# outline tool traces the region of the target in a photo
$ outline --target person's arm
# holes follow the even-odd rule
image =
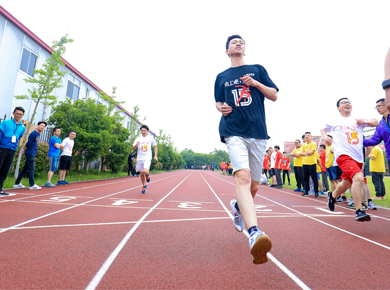
[[[29,146],[30,148],[35,139],[36,138],[34,133],[35,131],[31,133],[30,133],[29,137],[22,154],[24,154],[25,151],[28,150]]]
[[[377,127],[379,124],[378,120],[374,118],[369,120],[357,119],[357,124],[360,125],[366,124],[367,125],[370,127]]]
[[[288,170],[292,169],[290,167],[290,160],[288,157],[287,162],[287,170]]]
[[[376,149],[373,149],[370,153],[368,157],[373,160],[375,160],[376,159],[377,151]]]
[[[240,78],[244,83],[247,86],[252,86],[256,88],[268,99],[272,101],[276,101],[277,99],[277,90],[274,88],[266,86],[262,84],[258,81],[247,75],[244,76]]]
[[[140,143],[141,142],[137,142],[134,146],[133,144],[132,151],[136,149]]]
[[[375,131],[373,136],[369,139],[365,139],[363,140],[363,144],[365,147],[369,146],[373,146],[377,145],[382,142],[382,137],[381,137],[379,128],[378,127]]]
[[[217,110],[221,112],[223,116],[228,116],[232,111],[233,110],[232,107],[225,103],[220,102],[216,102],[216,106]]]
[[[154,158],[157,162],[158,161],[158,157],[157,156],[158,150],[157,145],[154,145],[154,152],[155,154]]]

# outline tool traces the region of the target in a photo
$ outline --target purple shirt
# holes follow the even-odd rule
[[[363,144],[365,147],[370,146],[374,146],[378,144],[383,140],[385,146],[387,159],[390,161],[390,136],[389,132],[390,128],[389,129],[385,121],[384,117],[383,117],[378,126],[372,138],[370,139],[364,139]]]

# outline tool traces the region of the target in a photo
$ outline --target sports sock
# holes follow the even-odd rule
[[[254,226],[248,229],[249,236],[252,232],[256,231],[259,231],[259,228],[256,226]]]
[[[368,199],[368,202],[372,202],[372,199]]]

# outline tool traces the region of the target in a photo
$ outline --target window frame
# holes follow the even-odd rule
[[[18,70],[19,71],[24,74],[30,77],[34,77],[34,71],[36,67],[36,65],[38,61],[39,55],[38,55],[31,50],[27,48],[27,47],[23,45],[21,53],[19,65]],[[24,50],[28,51],[30,53],[28,61],[27,70],[26,72],[22,70],[21,69],[22,60],[23,58],[23,54]],[[32,75],[29,75],[28,72],[30,67],[31,55],[32,54],[36,56],[36,60],[34,66],[33,72]]]
[[[81,79],[80,79],[74,74],[70,72],[68,73],[67,86],[65,97],[69,98],[74,101],[78,100],[80,96],[81,83]],[[69,82],[73,84],[72,95],[72,97],[70,97],[66,94],[68,93]],[[74,86],[77,86],[79,88],[78,92],[77,99],[75,99],[73,98],[74,90]],[[75,81],[73,81],[70,79],[70,75],[74,77]],[[77,79],[80,83],[80,85],[75,84]]]

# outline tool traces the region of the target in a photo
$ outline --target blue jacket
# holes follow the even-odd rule
[[[36,156],[38,147],[38,141],[40,134],[35,130],[32,132],[31,132],[28,138],[28,140],[25,146],[27,148],[28,148],[25,152],[25,154]]]
[[[385,146],[387,159],[390,161],[390,135],[384,118],[384,116],[380,122],[378,127],[376,127],[376,130],[372,138],[368,139],[364,139],[363,144],[365,146],[374,146],[382,142],[383,140]]]
[[[25,127],[22,123],[21,120],[17,125],[13,118],[8,120],[2,121],[0,125],[0,148],[11,149],[15,151],[17,150],[19,139],[23,136],[25,131]],[[12,136],[16,135],[16,142],[12,144]]]

